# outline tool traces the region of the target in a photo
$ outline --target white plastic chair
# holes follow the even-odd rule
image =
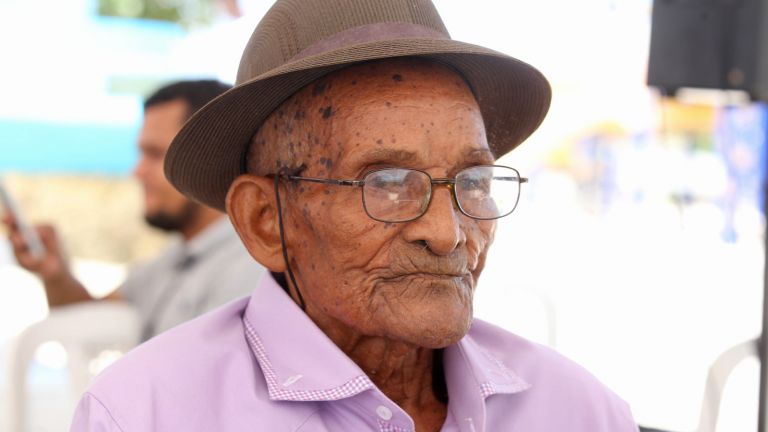
[[[16,339],[11,349],[9,361],[9,420],[10,432],[25,432],[27,428],[27,370],[32,362],[37,348],[42,344],[49,341],[59,342],[64,348],[67,354],[67,367],[70,380],[70,393],[76,400],[86,389],[94,375],[106,366],[96,360],[104,353],[124,353],[138,344],[140,335],[139,317],[133,307],[123,302],[113,301],[95,301],[53,308],[47,318],[28,327]]]
[[[743,361],[753,356],[758,357],[758,340],[754,339],[739,344],[730,348],[721,354],[710,367],[706,383],[699,423],[695,432],[715,432],[717,428],[719,414],[723,395],[723,391],[728,380],[731,374],[738,365]],[[648,428],[641,427],[640,432],[667,432],[660,429]]]
[[[719,356],[709,369],[705,390],[699,424],[696,432],[715,432],[717,426],[724,387],[734,369],[744,360],[753,356],[758,357],[758,340],[753,339],[739,344],[727,350]]]

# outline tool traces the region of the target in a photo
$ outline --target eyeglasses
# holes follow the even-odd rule
[[[454,178],[433,178],[426,172],[414,169],[396,168],[381,169],[369,172],[360,180],[325,179],[292,175],[284,175],[286,179],[344,186],[361,187],[363,206],[368,216],[377,221],[393,223],[412,221],[422,216],[427,210],[431,201],[433,186],[445,186],[449,188],[455,205],[463,214],[471,218],[482,220],[497,219],[511,214],[517,206],[520,195],[521,183],[526,183],[529,179],[521,177],[518,171],[511,167],[491,165],[482,165],[466,168],[458,172]]]

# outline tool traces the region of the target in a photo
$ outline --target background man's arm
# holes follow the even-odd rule
[[[82,284],[71,272],[54,228],[44,225],[35,227],[45,249],[45,255],[37,260],[29,251],[16,225],[10,216],[5,216],[2,221],[8,227],[9,237],[15,257],[20,266],[40,277],[44,286],[49,306],[54,307],[85,301],[95,300]],[[114,292],[104,298],[111,299],[120,299],[119,292]]]

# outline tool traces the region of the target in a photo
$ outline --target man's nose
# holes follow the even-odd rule
[[[143,177],[145,170],[146,161],[144,157],[140,157],[133,168],[132,173],[132,174],[135,178],[140,179]]]
[[[410,222],[403,232],[407,241],[422,244],[429,248],[435,255],[447,255],[451,253],[461,244],[466,243],[466,235],[461,228],[460,211],[455,207],[451,189],[442,185],[434,185],[433,189],[432,198],[427,210],[420,218]]]

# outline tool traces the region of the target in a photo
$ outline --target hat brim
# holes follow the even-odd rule
[[[331,72],[360,62],[401,57],[416,57],[429,59],[451,66],[465,78],[477,99],[485,124],[490,148],[497,158],[512,150],[534,132],[543,120],[549,108],[551,91],[548,81],[536,68],[514,58],[486,48],[448,39],[398,39],[360,44],[322,53],[290,62],[236,86],[210,102],[191,117],[174,139],[165,158],[165,175],[176,188],[191,199],[223,211],[228,190],[233,180],[244,171],[246,154],[253,136],[268,116],[293,94],[317,79]]]

